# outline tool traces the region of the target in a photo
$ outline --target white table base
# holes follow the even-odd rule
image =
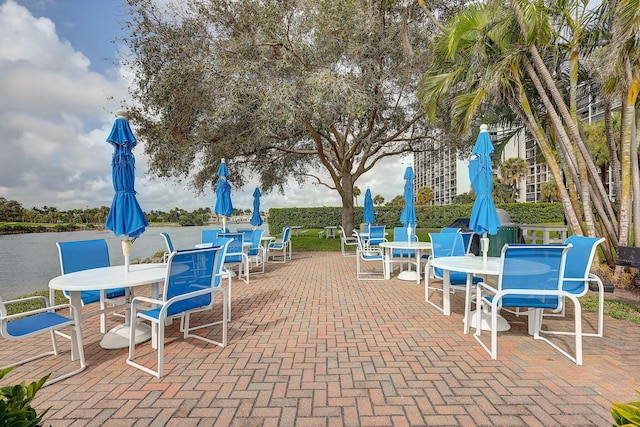
[[[100,343],[100,346],[105,349],[114,349],[125,348],[129,346],[129,338],[131,329],[129,325],[120,325],[108,331],[103,337]],[[135,340],[137,344],[145,342],[152,338],[151,326],[143,323],[139,322],[136,328]]]
[[[481,315],[482,316],[481,325],[481,330],[487,331],[491,331],[491,314],[483,311]],[[497,331],[500,332],[509,330],[511,328],[509,324],[505,318],[498,314],[497,319]],[[466,323],[465,319],[465,330],[468,331],[469,327],[476,329],[477,315],[477,310],[475,310],[470,313],[470,317],[471,321],[467,327]]]

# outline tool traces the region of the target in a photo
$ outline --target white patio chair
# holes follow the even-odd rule
[[[342,225],[339,225],[341,245],[341,249],[342,255],[346,257],[349,256],[354,256],[357,254],[357,250],[356,251],[348,251],[345,249],[349,246],[353,246],[357,249],[358,241],[356,237],[347,235]]]
[[[227,344],[227,314],[228,303],[226,290],[220,286],[221,278],[215,274],[219,269],[219,263],[222,263],[223,247],[218,246],[210,248],[188,250],[173,252],[168,260],[164,294],[162,299],[156,299],[144,297],[137,297],[132,300],[131,309],[131,331],[127,363],[159,378],[163,376],[164,370],[164,342],[166,319],[180,318],[180,328],[184,339],[191,337],[223,347]],[[157,332],[157,371],[135,361],[135,325],[142,320],[149,321]],[[216,294],[220,294],[222,298],[222,320],[196,326],[192,326],[190,317],[192,313],[214,308]],[[204,328],[209,328],[218,324],[222,325],[222,341],[217,341],[191,332]]]
[[[366,246],[358,231],[354,231],[358,242],[356,259],[357,279],[360,280],[384,280],[386,276],[386,264],[383,249],[379,247],[372,247]],[[377,263],[381,262],[381,270],[362,270],[362,263]]]
[[[37,359],[51,355],[58,355],[58,349],[55,332],[69,328],[70,334],[59,334],[70,337],[72,349],[72,362],[74,353],[78,354],[80,367],[73,371],[48,380],[44,385],[49,385],[70,377],[84,370],[86,366],[83,347],[80,314],[70,304],[66,304],[50,306],[49,300],[42,296],[33,296],[4,302],[0,296],[0,336],[11,341],[18,341],[48,333],[52,343],[52,351],[45,352],[10,364],[1,368],[3,369],[27,363]],[[7,305],[19,304],[37,300],[42,301],[44,307],[42,308],[9,315],[6,308]],[[63,316],[55,311],[65,309],[70,309],[70,317]],[[33,343],[29,342],[29,347],[33,348]]]
[[[497,313],[502,307],[521,308],[529,310],[529,330],[535,340],[542,340],[578,365],[582,365],[582,340],[581,307],[576,295],[563,290],[563,280],[567,253],[573,245],[542,245],[508,244],[503,247],[501,255],[501,265],[497,287],[482,282],[477,285],[477,296],[476,303],[478,310],[490,307],[491,323],[491,338],[489,346],[481,339],[482,327],[481,328],[482,316],[476,316],[476,330],[474,337],[490,355],[492,359],[497,359]],[[575,357],[553,342],[540,335],[543,309],[547,309],[557,311],[561,310],[566,298],[572,299],[574,305],[575,341]]]
[[[60,261],[61,271],[63,275],[79,271],[110,266],[110,261],[107,243],[105,239],[96,239],[92,240],[86,240],[63,242],[57,242]],[[120,308],[126,307],[127,302],[118,298],[131,297],[131,290],[123,288],[118,288],[105,291],[91,290],[88,283],[88,290],[81,292],[81,296],[82,306],[95,303],[100,303],[100,311],[96,310],[88,312],[89,316],[101,314],[100,323],[100,330],[102,334],[106,333],[107,316],[107,312]],[[55,301],[53,289],[50,293],[50,302]],[[69,292],[63,291],[64,296],[70,299]],[[113,308],[108,308],[106,304],[111,304]]]
[[[271,257],[272,261],[277,262],[285,262],[291,260],[292,256],[291,235],[291,230],[290,226],[285,226],[283,229],[282,237],[272,242],[268,246],[268,252]],[[281,256],[274,254],[270,254],[274,251],[283,253]]]

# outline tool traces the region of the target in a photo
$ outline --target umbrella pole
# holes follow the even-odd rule
[[[489,240],[487,236],[487,233],[483,233],[483,237],[480,239],[480,243],[483,260],[483,263],[487,264],[487,260],[489,245]]]
[[[125,267],[125,271],[128,272],[130,271],[130,260],[132,241],[129,239],[125,240],[123,240],[121,244],[124,257]]]
[[[223,232],[226,232],[226,216],[223,216],[222,221],[222,228]]]

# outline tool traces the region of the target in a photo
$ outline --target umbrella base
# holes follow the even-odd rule
[[[490,331],[491,329],[491,314],[487,312],[482,312],[481,330]],[[501,332],[509,330],[510,326],[506,319],[498,314],[497,319],[497,331]],[[469,326],[475,329],[476,327],[476,321],[477,311],[472,311],[470,316],[471,322]]]
[[[119,325],[106,333],[100,343],[100,347],[107,349],[114,349],[125,348],[129,346],[130,329],[130,325]],[[142,323],[139,323],[136,328],[136,344],[142,343],[151,339],[151,326]]]
[[[399,272],[398,279],[402,280],[411,281],[417,281],[419,278],[417,271],[405,270],[400,273]]]

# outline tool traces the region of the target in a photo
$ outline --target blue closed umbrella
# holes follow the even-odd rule
[[[405,181],[404,190],[404,207],[399,220],[407,227],[411,227],[415,228],[417,220],[414,202],[414,186],[413,188],[414,175],[413,168],[409,165],[405,171],[404,177]]]
[[[485,239],[487,233],[493,235],[497,233],[501,225],[494,203],[492,196],[492,182],[493,176],[492,172],[491,155],[494,150],[489,134],[487,125],[483,124],[472,152],[476,157],[469,162],[469,176],[476,198],[472,210],[469,223],[469,228],[478,234],[483,234]],[[482,252],[486,254],[487,248]]]
[[[112,157],[112,178],[115,194],[106,222],[105,228],[113,231],[116,236],[124,235],[128,237],[123,244],[123,250],[125,258],[125,264],[128,268],[131,240],[141,235],[149,224],[136,198],[135,185],[135,160],[132,150],[137,142],[128,122],[125,118],[117,117],[111,132],[106,140],[115,148]]]
[[[214,209],[215,213],[223,216],[223,223],[222,228],[226,231],[226,218],[233,214],[233,208],[231,198],[231,187],[227,179],[229,175],[229,171],[227,167],[224,159],[221,159],[221,163],[218,170],[218,179],[216,187],[216,203]]]
[[[260,200],[261,194],[259,188],[256,187],[253,193],[253,209],[252,216],[249,223],[255,227],[261,226],[263,222],[260,213]]]
[[[364,204],[364,222],[370,224],[374,223],[375,219],[373,201],[371,195],[370,189],[368,188],[365,193]]]

